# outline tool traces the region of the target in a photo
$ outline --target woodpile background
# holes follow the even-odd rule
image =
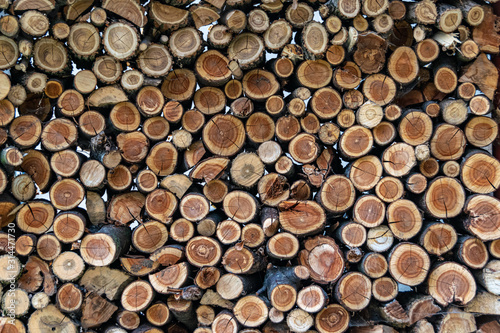
[[[490,3],[474,0],[433,1],[345,0],[280,1],[220,0],[0,0],[0,70],[0,224],[0,280],[3,284],[0,325],[3,333],[61,333],[94,332],[114,333],[353,332],[500,332],[500,201],[491,194],[500,186],[500,162],[489,153],[498,133],[493,102],[499,74],[490,57],[500,51],[499,20]]]

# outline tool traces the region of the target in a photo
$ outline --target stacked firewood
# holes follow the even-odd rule
[[[489,3],[478,0],[423,1],[375,0],[203,0],[0,0],[0,145],[0,248],[0,281],[3,285],[1,328],[11,333],[74,333],[78,332],[131,333],[382,332],[500,332],[500,295],[500,201],[490,194],[500,186],[500,163],[487,150],[499,134],[493,104],[499,74],[490,57],[500,51],[499,20]]]

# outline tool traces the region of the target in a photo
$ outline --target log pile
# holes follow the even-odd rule
[[[499,74],[490,57],[500,51],[499,18],[493,14],[491,0],[420,1],[378,0],[203,0],[0,0],[0,120],[0,282],[4,283],[0,327],[12,333],[137,333],[406,332],[500,332],[500,200],[491,195],[500,185],[500,163],[487,150],[499,134],[493,103]]]

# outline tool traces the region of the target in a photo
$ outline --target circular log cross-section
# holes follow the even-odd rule
[[[333,283],[339,279],[343,272],[345,267],[345,262],[344,257],[339,247],[332,238],[321,236],[317,236],[306,240],[307,247],[300,252],[298,258],[300,264],[306,266],[309,270],[311,279],[315,282],[323,284]]]
[[[469,303],[476,294],[476,283],[473,276],[466,267],[454,262],[444,262],[433,269],[429,275],[428,282],[428,286],[429,294],[435,299],[437,303],[443,306],[446,306],[451,303],[457,303],[461,305]]]
[[[303,310],[309,313],[316,313],[323,309],[328,301],[328,297],[326,293],[320,286],[313,284],[300,290],[297,296],[297,306]]]
[[[0,69],[3,70],[7,69],[13,66],[17,61],[19,57],[19,49],[17,43],[13,40],[9,38],[4,36],[0,36],[0,46],[2,50],[2,57],[0,61]]]
[[[233,38],[227,49],[228,55],[229,60],[235,60],[241,69],[246,70],[255,67],[261,60],[263,56],[264,52],[264,43],[261,37],[255,34],[251,33],[242,33]]]
[[[38,240],[36,246],[36,250],[39,257],[43,260],[47,261],[51,261],[57,258],[61,252],[62,248],[60,243],[56,237],[52,234],[43,234]]]
[[[85,195],[85,191],[82,185],[77,181],[70,178],[60,180],[53,184],[50,190],[50,196],[51,202],[55,208],[62,210],[70,210],[76,208],[83,200]]]
[[[464,152],[466,143],[466,137],[461,129],[455,126],[447,124],[440,124],[434,131],[433,137],[430,142],[431,153],[436,159],[444,161],[452,160],[456,160],[460,158]]]
[[[94,266],[107,266],[118,259],[121,254],[128,249],[130,242],[130,231],[125,227],[118,227],[111,225],[106,225],[100,229],[98,233],[88,234],[82,240],[80,248],[80,253],[85,262]]]
[[[379,198],[374,195],[366,195],[358,198],[353,208],[353,220],[358,223],[368,228],[378,227],[383,221],[385,216],[385,205]]]
[[[411,243],[403,242],[395,246],[391,251],[388,258],[389,267],[389,271],[392,277],[398,282],[410,286],[415,286],[421,284],[426,279],[430,266],[430,259],[426,251],[418,245]]]
[[[39,119],[32,115],[25,115],[16,118],[10,123],[9,134],[15,144],[20,148],[30,148],[36,145],[39,141],[41,136],[42,130],[42,125]]]
[[[297,254],[300,248],[298,239],[292,233],[282,232],[284,233],[279,233],[271,237],[267,243],[266,249],[269,255],[270,256],[277,259],[286,260],[294,258]]]
[[[69,117],[76,117],[80,115],[84,112],[84,99],[82,95],[77,91],[72,89],[68,89],[63,92],[59,97],[57,102],[57,106],[62,115]]]
[[[315,326],[317,330],[321,333],[343,333],[348,329],[350,321],[350,317],[349,313],[345,308],[338,304],[330,304],[319,312],[316,316],[315,321]]]
[[[357,190],[362,191],[367,191],[371,189],[377,185],[382,176],[383,169],[382,165],[380,161],[376,156],[371,155],[369,156],[362,157],[353,162],[348,172],[349,178],[352,182],[354,186]]]
[[[373,143],[373,137],[372,132],[368,129],[359,125],[355,125],[347,129],[341,137],[339,143],[339,148],[342,154],[348,158],[353,159],[361,157],[365,155],[372,149]]]
[[[232,312],[226,310],[222,310],[224,311],[219,312],[212,323],[211,327],[212,331],[211,332],[217,333],[221,332],[222,333],[235,333],[239,332],[238,322]],[[206,332],[201,332],[204,333]]]
[[[70,318],[70,317],[61,313],[57,307],[53,304],[49,304],[48,306],[42,309],[36,310],[29,318],[27,325],[29,331],[51,332],[54,333],[77,333],[78,331],[77,327]],[[16,327],[16,332],[20,332]]]
[[[318,89],[324,87],[330,83],[333,74],[332,69],[329,63],[324,60],[306,60],[300,64],[297,68],[296,73],[297,78],[300,84],[305,87],[312,89]]]
[[[248,98],[258,101],[262,102],[277,92],[279,88],[279,84],[275,76],[271,72],[264,70],[259,69],[255,69],[246,73],[242,80],[242,84],[243,90]]]
[[[83,259],[77,254],[74,252],[68,251],[60,254],[53,262],[52,266],[52,270],[59,280],[70,282],[74,281],[84,274],[85,266]]]
[[[162,326],[166,324],[170,321],[171,317],[170,312],[166,304],[161,302],[157,302],[149,307],[146,312],[147,321],[156,326]]]
[[[76,143],[78,136],[78,131],[76,127],[70,120],[66,119],[55,119],[46,124],[41,134],[42,144],[46,149],[53,152],[63,150],[68,148]]]
[[[123,291],[121,297],[121,303],[124,309],[128,311],[139,312],[145,310],[149,306],[152,301],[154,297],[154,290],[148,282],[142,280],[138,280],[133,282],[126,287]]]
[[[55,217],[53,225],[53,230],[55,235],[62,243],[69,244],[79,240],[83,235],[85,231],[86,217],[85,219],[84,215],[76,211],[69,211],[60,213]]]
[[[334,89],[330,87],[323,87],[325,88],[318,89],[313,95],[310,101],[310,106],[312,110],[320,119],[324,120],[328,120],[334,118],[340,111],[342,107],[342,100],[340,94]]]
[[[388,302],[396,298],[398,291],[398,284],[392,278],[388,277],[383,277],[373,281],[372,286],[372,292],[373,296],[377,301],[382,302]]]
[[[222,111],[226,106],[226,99],[224,94],[221,89],[214,87],[203,87],[195,92],[194,97],[194,103],[196,108],[201,112],[206,115],[210,115],[218,113]]]
[[[292,37],[292,27],[288,21],[282,19],[274,21],[266,31],[263,36],[265,47],[271,52],[279,52],[285,45],[289,43]]]
[[[465,228],[474,235],[483,241],[495,240],[500,237],[500,219],[498,214],[500,214],[500,201],[494,197],[486,195],[475,195],[470,197],[465,204],[464,211],[466,215],[468,215],[464,223]]]
[[[424,143],[430,140],[432,134],[433,126],[431,118],[427,114],[423,112],[416,111],[412,111],[404,115],[399,125],[398,132],[404,142],[413,146],[416,146]]]
[[[318,156],[320,151],[319,147],[316,142],[316,139],[313,135],[305,133],[301,133],[291,140],[289,144],[289,152],[292,158],[296,161],[303,164],[310,163],[316,160]]]
[[[139,37],[137,31],[132,26],[125,23],[115,22],[105,28],[103,35],[103,45],[108,54],[121,61],[126,60],[133,56],[138,48],[139,44]]]
[[[488,262],[489,256],[488,251],[486,245],[482,241],[477,238],[470,236],[465,236],[459,239],[459,245],[457,255],[458,259],[468,267],[472,269],[482,269]],[[494,256],[493,252],[491,256]],[[491,250],[491,246],[492,242],[490,245]]]
[[[423,218],[421,213],[413,201],[405,199],[400,199],[391,203],[387,208],[387,218],[388,224],[395,237],[403,240],[407,240],[413,237],[421,230]]]
[[[373,74],[366,78],[363,84],[363,92],[367,99],[378,105],[383,106],[393,101],[394,97],[395,99],[397,89],[396,84],[393,79],[385,75],[381,74]]]
[[[237,153],[242,147],[245,140],[244,124],[236,117],[229,115],[217,115],[210,119],[203,129],[203,135],[202,133],[203,140],[208,150],[217,155],[222,156],[231,156]]]
[[[165,75],[169,72],[172,67],[173,62],[171,56],[166,47],[167,46],[156,44],[150,44],[148,48],[139,55],[137,59],[137,63],[139,67],[144,74],[148,76],[155,77],[161,77]]]
[[[139,226],[133,231],[131,241],[135,248],[140,251],[146,253],[151,253],[157,250],[163,246],[166,242],[168,238],[168,232],[165,224],[155,221],[148,221],[150,222],[143,223]]]
[[[375,188],[375,192],[378,197],[383,201],[389,203],[393,202],[399,199],[403,196],[404,192],[404,188],[403,184],[399,179],[392,177],[383,177],[377,184]]]
[[[358,223],[347,222],[349,223],[344,223],[340,225],[336,231],[338,237],[342,243],[350,247],[360,247],[366,242],[367,238],[367,233],[365,227]]]
[[[92,68],[95,75],[98,80],[104,83],[110,84],[114,84],[119,80],[123,70],[121,63],[115,58],[110,56],[103,56],[97,58]]]
[[[457,241],[457,235],[455,230],[452,225],[445,223],[432,223],[425,228],[421,235],[420,239],[420,243],[425,249],[429,254],[440,256],[445,253],[451,250],[455,245]]]
[[[55,214],[55,210],[51,204],[45,201],[31,201],[22,206],[16,215],[17,225],[21,230],[27,233],[42,234],[49,230],[53,223]]]
[[[177,165],[178,152],[175,148],[173,144],[169,142],[161,142],[152,147],[146,159],[146,163],[151,170],[158,176],[166,176],[171,174],[175,169]]]
[[[160,89],[166,98],[179,102],[185,101],[189,99],[193,96],[196,86],[196,79],[195,75],[191,70],[185,69],[173,69],[165,78]]]
[[[176,210],[178,205],[177,204],[177,199],[174,194],[166,190],[162,189],[155,189],[147,195],[146,200],[144,205],[146,213],[151,217],[163,223],[166,223],[170,221],[170,219]]]
[[[465,134],[468,142],[473,145],[477,147],[484,147],[492,143],[498,134],[498,125],[492,118],[481,116],[477,116],[479,117],[474,117],[467,122],[465,129]]]
[[[210,205],[207,199],[203,195],[195,193],[191,193],[184,196],[181,201],[179,205],[181,216],[192,222],[196,222],[200,221],[206,217],[210,209]]]
[[[350,179],[341,175],[332,175],[325,180],[317,195],[317,201],[328,211],[334,213],[341,213],[351,208],[355,201],[355,189]]]
[[[486,194],[496,190],[500,185],[500,163],[497,159],[490,155],[482,152],[468,154],[462,164],[460,176],[463,183],[467,189],[475,193]]]
[[[416,79],[418,75],[419,71],[419,66],[417,57],[414,51],[410,47],[402,46],[396,49],[391,55],[388,62],[388,70],[392,78],[396,81],[400,83],[405,84],[409,83]]]
[[[372,285],[371,280],[363,274],[358,272],[349,272],[341,277],[336,286],[335,291],[335,296],[338,302],[349,311],[359,311],[367,307],[370,301]]]
[[[431,182],[424,196],[424,204],[428,213],[437,218],[453,218],[460,214],[465,202],[465,192],[461,184],[456,179],[448,177],[438,177]]]
[[[222,250],[220,244],[215,240],[211,238],[203,236],[197,236],[188,241],[186,248],[186,257],[189,262],[193,265],[197,267],[210,266],[217,264],[220,260],[222,256]]]
[[[225,84],[230,80],[231,76],[231,72],[229,69],[229,60],[217,50],[210,50],[205,52],[197,58],[195,67],[195,71],[202,82],[209,85],[217,86],[221,86]]]
[[[109,119],[113,127],[117,130],[122,132],[126,132],[135,131],[139,126],[141,121],[140,114],[138,110],[135,105],[129,102],[122,102],[113,106],[109,115]]]
[[[63,312],[71,313],[77,311],[81,308],[83,301],[83,293],[75,284],[71,283],[66,283],[60,287],[60,288],[57,292],[56,301],[57,305],[61,310]]]
[[[157,116],[150,118],[146,119],[143,124],[143,131],[146,136],[152,141],[160,141],[165,139],[169,133],[170,129],[170,125],[168,121],[163,117]]]
[[[259,207],[256,198],[249,193],[244,191],[237,190],[231,192],[226,195],[223,201],[223,209],[227,216],[239,223],[247,223],[252,221],[257,216],[257,212]]]
[[[392,145],[385,150],[383,154],[382,161],[385,171],[390,175],[395,177],[399,177],[407,175],[410,171],[416,164],[416,160],[414,148],[409,145],[405,143],[399,142]]]
[[[71,26],[70,33],[68,37],[68,44],[77,57],[85,59],[89,59],[96,54],[100,46],[101,41],[99,33],[97,29],[94,25],[84,22],[80,22],[82,23],[77,23]]]
[[[386,258],[382,254],[373,252],[365,255],[359,264],[360,270],[369,277],[373,279],[380,278],[385,275],[388,269],[388,264]]]
[[[235,316],[239,323],[247,327],[257,327],[263,324],[267,320],[269,312],[267,306],[264,301],[260,298],[252,295],[253,296],[246,296],[240,299],[235,305],[233,309],[234,316]]]
[[[66,70],[69,59],[69,56],[66,48],[63,43],[60,42],[48,37],[44,37],[35,42],[33,52],[34,64],[44,72],[53,73],[60,73]],[[0,62],[0,68],[4,67]],[[0,44],[2,41],[0,39]]]

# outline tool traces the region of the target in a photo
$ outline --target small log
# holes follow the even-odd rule
[[[461,23],[463,17],[462,12],[460,9],[448,4],[437,4],[437,10],[438,16],[436,21],[436,25],[442,32],[449,33],[455,31]]]
[[[85,269],[85,265],[83,259],[77,254],[74,252],[69,251],[61,253],[53,262],[52,270],[57,278],[62,281],[68,282],[72,282],[80,278],[83,274]]]
[[[146,317],[149,323],[156,326],[162,326],[170,322],[171,318],[170,312],[166,304],[162,302],[156,302],[156,303],[150,306],[146,311]]]
[[[147,282],[143,280],[137,280],[128,285],[123,291],[121,298],[121,304],[125,310],[130,311],[137,312],[145,310],[151,303],[154,297],[154,291],[151,285]]]
[[[60,287],[57,293],[56,299],[56,303],[59,308],[62,312],[69,313],[75,312],[79,311],[82,306],[83,302],[83,293],[75,284],[71,283],[66,283]]]
[[[366,242],[367,238],[367,234],[366,230],[362,224],[356,223],[348,222],[346,223],[342,223],[335,231],[336,235],[342,243],[350,247],[360,247]]]
[[[353,126],[348,128],[341,137],[339,143],[339,148],[341,153],[346,157],[350,159],[353,159],[361,157],[367,154],[371,150],[373,143],[373,136],[370,130],[358,125]]]
[[[457,256],[460,262],[464,263],[468,267],[472,269],[482,269],[487,263],[489,258],[488,251],[485,244],[480,240],[471,236],[464,236],[459,239],[458,243],[459,245],[457,251]]]
[[[371,278],[374,279],[380,278],[386,274],[388,268],[388,264],[384,256],[376,252],[372,252],[365,255],[361,261],[358,266],[361,272]]]
[[[372,283],[372,294],[375,299],[380,302],[387,302],[391,301],[397,297],[398,293],[398,286],[396,282],[392,278],[388,277],[380,277],[382,278],[375,279]]]
[[[218,263],[221,259],[222,255],[222,250],[220,244],[215,240],[211,238],[203,236],[197,236],[188,241],[186,248],[186,257],[191,264],[197,267],[201,267]]]
[[[338,246],[332,238],[325,236],[318,236],[307,239],[304,244],[304,249],[300,251],[298,259],[300,264],[307,267],[309,270],[311,279],[316,283],[325,284],[337,281],[340,277],[343,271],[345,263],[343,256]],[[331,263],[337,263],[334,265]]]
[[[306,332],[313,324],[314,320],[312,315],[301,309],[294,309],[288,314],[286,322],[288,327],[295,332]]]
[[[62,251],[62,247],[60,243],[56,237],[52,234],[45,234],[40,236],[37,242],[36,247],[37,253],[39,257],[43,260],[47,261],[51,261],[57,258]]]
[[[420,243],[426,250],[430,254],[440,256],[449,251],[454,247],[457,242],[457,234],[455,230],[452,225],[445,223],[431,223],[425,227],[420,237]]]
[[[451,303],[466,304],[472,300],[476,293],[476,283],[472,275],[466,267],[454,262],[443,262],[437,266],[430,272],[428,280],[428,292],[436,301],[439,305],[446,306]],[[455,282],[450,287],[449,284],[450,280]]]
[[[370,250],[377,252],[384,252],[388,250],[392,245],[394,240],[394,236],[392,232],[388,227],[382,225],[377,227],[369,229],[367,235],[367,245]]]
[[[383,154],[382,161],[385,171],[390,175],[396,177],[400,177],[408,174],[412,167],[416,164],[416,160],[414,150],[411,146],[405,143],[395,143],[386,149]]]
[[[347,309],[351,311],[358,311],[364,309],[369,303],[371,296],[371,289],[372,287],[370,279],[361,273],[355,272],[351,272],[341,276],[335,289],[335,296],[338,302]]]
[[[130,243],[130,231],[125,227],[118,227],[109,225],[101,228],[98,233],[90,234],[83,238],[80,249],[81,255],[85,262],[94,266],[105,266],[115,261],[128,250]]]
[[[256,296],[251,295],[241,298],[235,305],[233,311],[235,317],[238,322],[242,325],[248,327],[257,327],[263,324],[267,320],[268,316],[268,308],[265,302],[260,298]]]
[[[389,267],[389,271],[391,275],[397,282],[411,286],[415,286],[420,284],[425,281],[430,267],[430,260],[426,251],[418,245],[411,243],[404,242],[395,246],[391,251],[388,258]]]
[[[333,74],[331,67],[327,61],[323,60],[306,60],[299,65],[296,70],[296,76],[299,84],[310,89],[318,89],[323,87],[327,85],[331,79]],[[321,75],[317,74],[321,72]]]

